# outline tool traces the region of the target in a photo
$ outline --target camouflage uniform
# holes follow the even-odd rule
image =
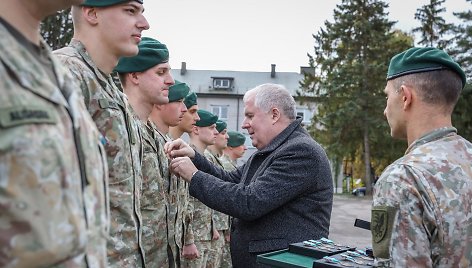
[[[199,268],[203,267],[207,267],[208,259],[212,249],[211,245],[212,237],[213,222],[212,215],[212,210],[197,199],[191,196],[189,196],[188,214],[192,216],[189,220],[188,224],[188,228],[192,230],[194,238],[194,242],[199,252],[200,257],[192,260],[185,260],[183,266],[186,267],[195,267]],[[194,149],[195,149],[194,145],[190,144]]]
[[[0,23],[0,123],[0,267],[106,267],[106,240],[108,233],[109,214],[107,195],[107,165],[99,133],[85,107],[78,87],[67,70],[53,57],[45,42],[41,40],[41,48],[39,53],[50,61],[55,77],[51,77],[42,62],[27,49],[28,41],[22,37],[17,39]],[[20,34],[11,28],[12,33]]]
[[[449,127],[435,130],[412,143],[407,150],[405,155],[386,168],[377,183],[374,190],[372,217],[372,228],[374,255],[379,258],[379,264],[396,267],[472,267],[472,144],[457,134],[455,128]]]
[[[140,267],[144,265],[144,254],[141,243],[142,221],[140,210],[141,176],[141,164],[142,150],[138,123],[130,112],[130,108],[126,96],[117,88],[110,74],[106,76],[97,68],[81,43],[73,39],[68,47],[55,51],[65,65],[69,67],[73,75],[80,83],[86,105],[99,130],[105,137],[105,148],[107,155],[109,171],[109,183],[111,218],[110,238],[107,245],[108,249],[108,262],[110,266],[121,267]]]
[[[224,244],[222,255],[220,267],[223,268],[231,268],[232,266],[230,247],[230,242],[225,241],[225,246]],[[223,166],[223,168],[229,172],[233,171],[236,169],[236,165],[235,161],[232,161],[228,155],[223,154],[220,158],[220,160]],[[230,215],[229,217],[228,215],[228,230],[223,233],[226,235],[230,235],[231,219]]]
[[[221,267],[221,261],[223,254],[223,249],[225,246],[225,242],[224,233],[229,231],[229,216],[217,211],[213,210],[213,216],[214,228],[218,231],[219,235],[219,240],[212,240],[211,245],[212,243],[212,250],[210,254],[208,263],[209,263],[208,267]],[[224,168],[223,164],[218,156],[214,154],[209,150],[205,150],[204,154],[206,158],[217,166]]]
[[[158,139],[159,134],[156,132],[154,124],[149,121],[144,127],[146,131],[142,131],[143,135],[143,141],[144,153],[142,170],[143,172],[143,187],[141,205],[141,211],[143,218],[143,246],[146,256],[146,266],[153,267],[169,267],[170,263],[167,250],[169,242],[168,239],[168,225],[167,218],[169,207],[168,197],[166,191],[167,183],[165,179],[169,171],[162,169],[162,162],[167,163],[167,159],[163,151],[163,147],[159,144]]]
[[[163,191],[165,194],[168,202],[167,219],[167,227],[168,245],[170,248],[172,255],[172,260],[174,267],[180,259],[179,252],[175,238],[175,230],[177,207],[177,194],[175,191],[175,181],[171,181],[171,175],[169,167],[169,160],[166,155],[164,149],[164,144],[168,141],[170,141],[170,138],[159,131],[155,125],[154,130],[156,133],[156,141],[159,145],[159,150],[158,155],[160,168],[162,176],[163,185],[164,187]]]

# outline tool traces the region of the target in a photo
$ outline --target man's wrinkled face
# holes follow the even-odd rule
[[[263,111],[259,108],[255,106],[254,97],[252,97],[245,102],[245,106],[244,110],[245,114],[245,118],[242,125],[242,128],[247,130],[249,135],[252,140],[252,145],[260,150],[266,146],[271,141],[273,136],[272,129],[272,118],[271,113]]]

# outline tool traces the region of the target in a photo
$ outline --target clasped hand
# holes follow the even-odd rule
[[[190,159],[195,157],[195,152],[186,142],[181,139],[178,139],[173,141],[168,142],[164,145],[164,149],[168,158],[171,159],[170,167],[172,172],[178,175],[188,182],[190,182],[193,174],[198,170],[195,166]]]

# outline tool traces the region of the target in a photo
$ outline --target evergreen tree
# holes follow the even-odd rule
[[[383,115],[383,110],[385,106],[385,96],[383,92],[386,83],[385,78],[390,58],[395,54],[400,52],[412,45],[412,39],[401,32],[392,30],[393,22],[388,20],[386,10],[388,6],[385,2],[378,0],[343,0],[334,11],[334,22],[326,21],[323,28],[315,35],[314,55],[309,55],[310,66],[315,70],[311,73],[306,73],[302,85],[302,91],[305,98],[309,98],[317,103],[317,112],[312,120],[311,134],[325,147],[331,158],[342,159],[346,156],[351,156],[361,153],[364,160],[365,182],[369,194],[371,191],[371,182],[372,156],[390,160],[398,158],[404,151],[405,147],[397,148],[398,144],[391,139],[388,125]]]
[[[420,8],[418,8],[415,14],[415,18],[421,22],[421,26],[413,29],[413,32],[417,32],[421,33],[421,39],[418,44],[426,46],[437,47],[443,49],[447,47],[453,41],[442,38],[446,35],[450,33],[453,28],[453,24],[447,24],[440,14],[447,10],[442,6],[445,0],[430,0],[430,3]]]
[[[468,80],[472,79],[472,12],[469,5],[469,10],[462,12],[455,12],[454,15],[461,20],[460,24],[454,27],[455,39],[454,37],[455,45],[452,50],[451,48],[449,51],[454,58],[460,63],[462,67],[466,72]],[[467,0],[467,2],[472,3],[472,0]]]
[[[66,46],[70,41],[73,35],[73,27],[70,9],[59,11],[52,15],[44,19],[41,24],[41,34],[45,40],[52,49],[57,49]]]
[[[468,83],[462,92],[454,111],[452,119],[453,121],[453,125],[458,129],[458,133],[470,141],[472,141],[472,104],[472,87],[471,83],[472,79],[472,12],[469,5],[469,9],[463,12],[454,13],[454,15],[460,19],[461,23],[454,28],[455,36],[454,40],[456,45],[451,49],[449,51],[454,58],[461,64],[461,66],[466,72]],[[467,0],[467,2],[472,3],[472,0]]]

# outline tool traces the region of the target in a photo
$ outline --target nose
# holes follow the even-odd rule
[[[200,119],[200,118],[197,112],[195,112],[194,120],[197,121],[201,120]]]
[[[247,119],[244,119],[242,123],[242,124],[241,128],[244,129],[250,128],[249,127],[249,122],[248,124]]]
[[[147,20],[144,15],[141,14],[140,18],[137,23],[137,27],[142,30],[147,30],[151,27],[150,26]]]
[[[171,74],[169,73],[168,77],[166,81],[166,83],[170,85],[174,85],[175,83],[175,81]]]

